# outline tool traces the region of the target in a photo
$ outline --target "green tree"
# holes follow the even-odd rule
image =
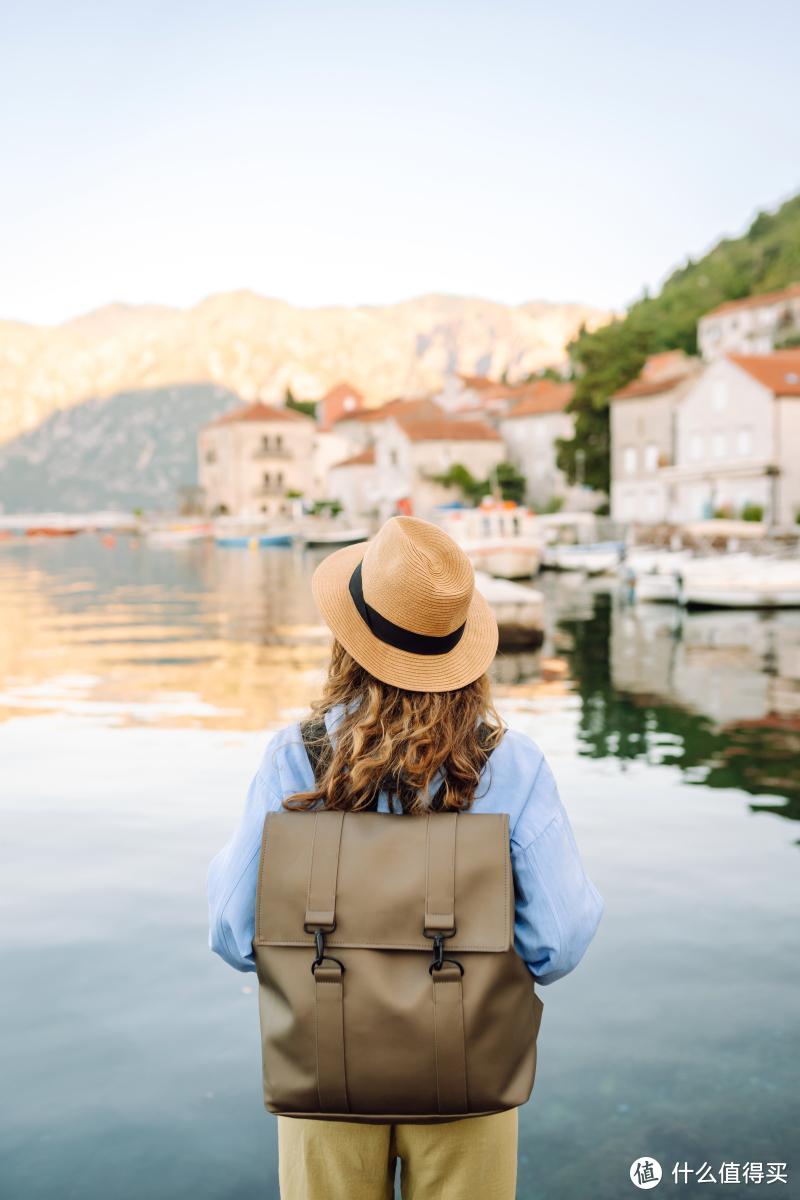
[[[518,504],[523,503],[527,487],[527,480],[511,462],[501,462],[491,474],[489,482],[493,482],[499,490],[502,500],[512,501]]]
[[[285,395],[285,407],[304,414],[316,419],[316,402],[312,401],[303,401],[295,399],[290,388],[287,388]]]
[[[460,463],[452,464],[447,472],[433,477],[434,481],[448,488],[457,488],[468,503],[477,505],[483,497],[493,494],[497,490],[503,500],[522,503],[526,490],[527,482],[514,465],[508,462],[500,462],[485,481],[476,479],[468,469]]]
[[[637,376],[651,350],[654,334],[652,327],[644,317],[633,320],[615,321],[590,334],[584,330],[570,349],[577,379],[570,410],[575,414],[575,431],[573,439],[560,439],[557,448],[558,464],[572,482],[584,483],[596,489],[607,491],[609,484],[609,397]]]
[[[571,481],[582,480],[596,488],[607,491],[609,482],[608,398],[635,377],[649,354],[676,348],[693,355],[697,350],[697,322],[701,316],[723,302],[785,287],[800,280],[800,195],[796,195],[772,214],[760,213],[742,238],[721,240],[710,252],[696,261],[689,259],[673,272],[656,295],[645,294],[631,306],[623,318],[589,333],[582,329],[569,351],[576,380],[576,390],[570,407],[575,416],[575,437],[560,442],[557,462]]]

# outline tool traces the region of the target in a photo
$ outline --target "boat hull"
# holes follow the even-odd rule
[[[215,537],[215,545],[225,548],[242,548],[257,549],[272,546],[291,546],[293,538],[290,534],[277,534],[275,535],[220,535]]]

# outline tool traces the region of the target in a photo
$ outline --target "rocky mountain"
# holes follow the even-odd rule
[[[513,307],[476,299],[429,295],[389,306],[305,309],[247,292],[214,295],[187,311],[154,305],[132,306],[114,304],[55,327],[36,327],[14,322],[0,322],[0,444],[39,425],[53,414],[92,399],[179,384],[209,383],[233,391],[243,399],[280,400],[289,387],[297,397],[315,399],[341,380],[351,382],[371,402],[434,391],[451,371],[518,378],[563,360],[565,346],[583,323],[593,329],[608,315],[583,305],[539,302]]]
[[[89,400],[68,410],[56,411],[37,427],[0,447],[0,503],[3,512],[46,511],[79,512],[102,510],[175,510],[182,489],[197,483],[196,434],[199,427],[240,402],[234,393],[212,384],[194,384],[127,392],[106,398]]]

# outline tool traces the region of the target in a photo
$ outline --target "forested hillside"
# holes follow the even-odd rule
[[[609,444],[608,397],[635,377],[649,354],[668,349],[680,349],[696,354],[696,328],[699,317],[723,302],[783,287],[800,280],[800,194],[784,203],[775,213],[760,213],[743,237],[721,240],[709,253],[674,270],[656,296],[645,296],[631,306],[625,317],[591,332],[581,332],[569,350],[578,381],[571,406],[576,416],[576,438],[560,445],[559,463],[573,481],[577,476],[598,489],[609,490]]]

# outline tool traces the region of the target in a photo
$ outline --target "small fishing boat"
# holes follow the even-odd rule
[[[213,529],[214,542],[218,547],[229,548],[258,549],[274,546],[291,546],[295,535],[293,529],[286,527],[270,528],[262,522],[245,520],[238,518],[219,518],[214,522]]]
[[[332,526],[321,525],[317,526],[309,524],[303,527],[298,536],[304,545],[310,547],[333,547],[349,545],[367,540],[371,534],[367,527],[356,527]]]
[[[624,543],[609,541],[579,544],[554,544],[548,547],[545,553],[544,563],[553,570],[577,572],[592,576],[602,575],[612,573],[618,568],[624,549]]]
[[[683,565],[692,558],[689,551],[674,551],[666,549],[652,550],[643,549],[630,551],[619,566],[620,577],[631,592],[636,601],[654,603],[677,603],[679,594],[678,576]]]
[[[42,526],[34,526],[28,527],[25,531],[26,536],[30,538],[43,538],[72,537],[78,534],[81,530],[80,526],[71,527],[56,527],[48,525]]]
[[[440,511],[439,521],[444,530],[459,544],[471,561],[475,569],[496,578],[514,580],[531,578],[539,569],[541,558],[541,540],[536,526],[537,519],[527,508],[508,502],[486,499],[475,509],[456,508]]]
[[[212,536],[213,529],[210,523],[199,523],[189,524],[173,523],[175,524],[146,526],[143,532],[145,537],[150,544],[167,548],[183,546],[205,540]]]
[[[500,649],[516,650],[541,646],[544,635],[544,597],[540,591],[509,580],[495,578],[484,572],[475,571],[475,586],[493,611],[498,624]]]
[[[258,549],[271,546],[292,546],[293,538],[292,533],[280,534],[262,534],[225,534],[215,535],[214,540],[216,545],[225,548],[237,548]]]
[[[765,558],[747,555],[719,556],[714,560],[688,561],[678,575],[678,602],[688,609],[703,608],[762,609],[800,608],[800,559]]]

